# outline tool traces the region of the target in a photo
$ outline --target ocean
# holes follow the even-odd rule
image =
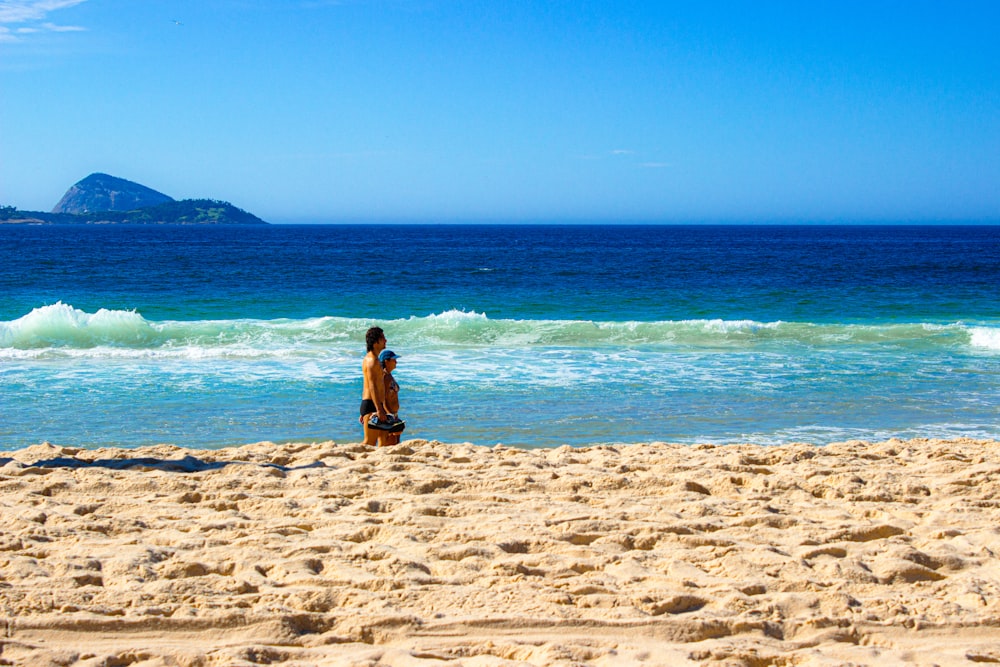
[[[409,438],[521,447],[647,442],[774,444],[922,436],[1000,438],[1000,226],[790,226],[484,225],[58,226],[0,225],[0,449],[11,450],[45,441],[74,447],[135,446],[164,443],[193,448],[215,448],[261,441],[361,441],[358,417],[365,330],[381,325],[399,359],[400,400]]]

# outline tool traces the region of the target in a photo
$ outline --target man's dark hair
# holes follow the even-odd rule
[[[371,352],[378,341],[384,338],[384,331],[379,327],[371,327],[366,334],[366,341],[367,351]]]

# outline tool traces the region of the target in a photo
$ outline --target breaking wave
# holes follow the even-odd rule
[[[767,322],[707,319],[648,322],[615,322],[611,321],[492,319],[481,313],[456,311],[378,322],[389,333],[390,345],[415,347],[490,346],[513,348],[544,346],[623,347],[638,346],[735,349],[775,346],[787,349],[801,347],[884,346],[917,349],[944,346],[1000,351],[1000,328],[961,324],[898,323],[884,324]],[[0,322],[0,358],[58,355],[97,356],[173,356],[206,357],[313,356],[334,349],[354,350],[363,348],[364,332],[377,321],[362,318],[320,317],[308,319],[149,321],[136,311],[102,309],[89,313],[60,302],[35,309],[18,319]]]

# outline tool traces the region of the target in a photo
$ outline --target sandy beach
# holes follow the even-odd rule
[[[769,447],[653,444],[534,450],[414,441],[381,450],[354,444],[258,444],[212,451],[169,447],[83,450],[44,444],[0,455],[0,665],[388,665],[397,666],[592,665],[967,665],[1000,661],[1000,442],[916,440]]]

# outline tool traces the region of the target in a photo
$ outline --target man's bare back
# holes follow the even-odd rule
[[[372,414],[376,414],[379,421],[386,421],[387,417],[384,382],[381,365],[378,360],[379,353],[386,347],[387,341],[381,329],[373,326],[366,334],[366,342],[367,352],[362,364],[363,388],[361,407],[361,414],[366,444],[377,445],[381,432],[369,428],[368,421]]]

